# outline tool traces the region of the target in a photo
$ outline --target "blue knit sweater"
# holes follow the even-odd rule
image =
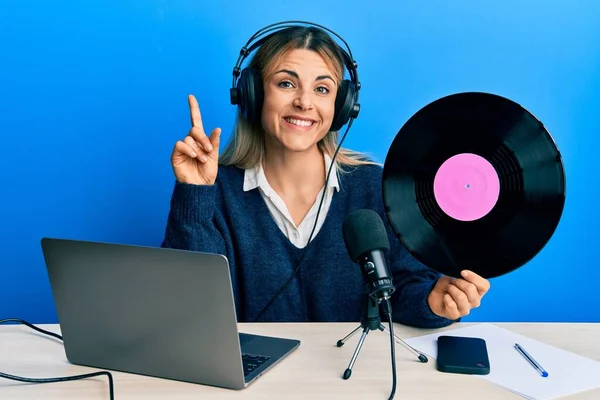
[[[174,187],[163,246],[181,249],[222,254],[229,260],[238,321],[252,321],[293,273],[303,252],[307,252],[304,263],[294,279],[280,296],[262,316],[260,321],[300,322],[305,321],[360,321],[365,302],[364,295],[365,282],[359,266],[349,258],[342,235],[342,225],[345,217],[354,210],[368,208],[378,212],[387,226],[391,248],[387,255],[388,264],[396,289],[392,299],[393,320],[402,324],[425,328],[434,328],[449,325],[453,321],[434,315],[427,305],[426,298],[439,276],[415,260],[405,249],[392,232],[384,212],[382,194],[382,167],[369,165],[357,167],[339,175],[340,191],[335,193],[325,221],[320,231],[303,250],[293,245],[277,226],[257,189],[243,192],[244,170],[228,166],[220,166],[216,183],[208,186],[194,185],[176,182]]]

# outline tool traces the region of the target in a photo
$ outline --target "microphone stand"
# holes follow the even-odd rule
[[[390,331],[381,323],[381,319],[379,311],[379,301],[365,293],[365,302],[363,308],[363,313],[359,326],[342,339],[338,340],[337,347],[343,346],[347,340],[354,336],[363,327],[363,331],[348,367],[343,374],[343,379],[349,379],[352,373],[352,369],[364,342],[368,333],[373,330],[387,331],[392,336],[409,351],[416,356],[423,363],[427,363],[428,359],[425,355],[416,350]],[[390,319],[390,328],[393,330],[391,317],[392,313],[391,306],[386,298],[386,304],[388,308],[387,313]],[[394,342],[392,340],[392,352]]]
[[[389,323],[389,334],[391,349],[392,377],[392,388],[389,400],[393,399],[396,387],[395,342],[394,339],[417,357],[423,363],[429,362],[427,357],[410,346],[394,334],[390,297],[395,290],[390,273],[387,268],[384,252],[390,248],[385,226],[376,211],[366,209],[352,212],[344,221],[343,228],[344,240],[351,259],[360,264],[363,276],[367,282],[364,293],[365,297],[361,318],[360,325],[345,337],[337,342],[338,347],[344,346],[345,342],[363,328],[362,334],[348,366],[343,375],[343,379],[349,379],[352,373],[352,369],[368,333],[372,330],[388,331],[381,322],[379,311],[379,305],[382,301],[385,305],[384,310]]]

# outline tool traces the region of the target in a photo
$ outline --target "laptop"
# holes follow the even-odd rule
[[[223,255],[162,248],[51,238],[42,238],[41,244],[68,361],[73,364],[239,390],[245,388],[287,356],[300,345],[300,340],[241,333],[238,327],[228,261]]]

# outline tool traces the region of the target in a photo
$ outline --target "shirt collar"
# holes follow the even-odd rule
[[[259,187],[264,190],[270,187],[267,180],[261,162],[255,167],[245,170],[243,188],[244,191],[249,191]],[[340,190],[339,185],[337,171],[334,167],[330,175],[327,187],[330,188],[335,188],[337,192]],[[331,157],[325,153],[324,158],[326,169],[325,173],[328,173],[331,162]]]

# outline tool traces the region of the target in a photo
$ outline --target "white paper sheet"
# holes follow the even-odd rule
[[[490,374],[473,376],[488,380],[510,391],[532,400],[550,400],[600,387],[600,362],[554,347],[488,323],[482,323],[463,328],[459,328],[404,340],[409,344],[430,357],[437,358],[437,337],[443,335],[481,338],[485,340],[487,345],[490,365]],[[513,346],[518,343],[549,373],[548,377],[542,377]]]

